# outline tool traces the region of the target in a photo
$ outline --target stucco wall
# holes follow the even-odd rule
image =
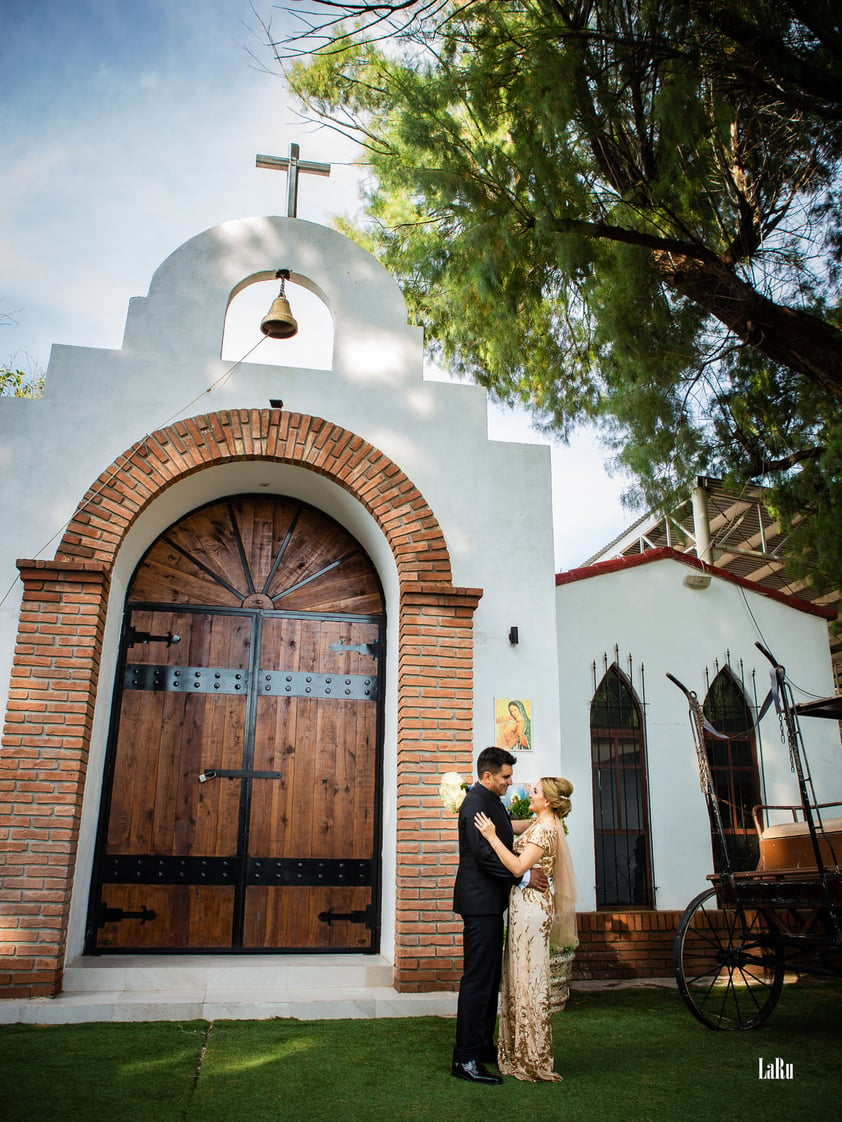
[[[826,620],[715,576],[706,589],[687,588],[684,577],[699,573],[680,561],[664,559],[614,571],[604,571],[560,585],[556,591],[560,641],[560,700],[562,716],[562,768],[575,784],[575,813],[570,820],[570,838],[579,886],[579,911],[595,908],[589,710],[594,688],[594,662],[597,684],[604,674],[604,654],[611,665],[618,647],[620,669],[627,673],[631,655],[632,682],[640,702],[645,699],[645,724],[655,905],[658,909],[681,909],[703,888],[713,867],[707,811],[700,788],[686,699],[665,676],[669,671],[703,700],[706,692],[705,667],[712,677],[729,659],[736,676],[744,676],[750,704],[754,699],[753,674],[759,701],[766,697],[771,666],[753,644],[760,640],[786,667],[789,679],[812,694],[825,697],[833,693]],[[842,768],[836,722],[804,718],[801,725],[819,801],[842,798]],[[799,803],[798,790],[774,710],[761,722],[759,739],[768,803]]]

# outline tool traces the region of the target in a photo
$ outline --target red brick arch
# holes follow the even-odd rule
[[[439,524],[420,492],[397,465],[364,439],[329,421],[307,415],[259,410],[225,411],[180,421],[137,442],[100,475],[83,500],[67,528],[56,556],[61,560],[96,560],[110,566],[130,525],[155,497],[178,481],[208,466],[247,460],[259,460],[303,466],[330,479],[354,495],[376,520],[392,548],[401,580],[451,582],[451,568],[447,547]]]
[[[8,938],[0,950],[0,996],[40,997],[60,991],[82,804],[95,708],[109,703],[97,691],[111,575],[117,553],[133,521],[165,490],[188,475],[219,464],[254,460],[293,464],[319,473],[353,494],[379,524],[394,554],[400,585],[397,693],[397,839],[394,985],[404,992],[454,988],[460,973],[459,927],[451,910],[451,885],[456,856],[454,822],[443,811],[436,792],[443,771],[471,774],[473,729],[473,615],[482,592],[453,587],[449,554],[440,525],[419,490],[394,462],[359,436],[321,418],[273,411],[237,410],[184,419],[142,439],[104,471],[88,491],[67,528],[54,561],[18,561],[24,590],[0,762],[0,788],[7,792],[9,842],[0,853],[0,870],[9,903],[2,917]]]

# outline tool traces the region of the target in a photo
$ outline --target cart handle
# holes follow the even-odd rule
[[[701,734],[707,733],[712,737],[719,740],[731,740],[731,735],[719,732],[706,717],[702,706],[695,691],[689,690],[678,678],[666,671],[666,677],[671,681],[685,694]],[[761,711],[760,718],[765,714],[765,708]]]
[[[755,646],[767,659],[775,669],[783,669],[781,665],[776,658],[772,655],[770,651],[759,642],[755,642]]]
[[[688,700],[692,702],[697,701],[697,694],[693,691],[688,689],[682,682],[669,672],[667,672],[666,677],[671,681],[684,693]]]

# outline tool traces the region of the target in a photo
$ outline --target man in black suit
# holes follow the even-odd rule
[[[488,1071],[483,1064],[496,1061],[496,1048],[493,1042],[502,965],[503,917],[513,885],[528,883],[541,890],[547,889],[547,876],[537,867],[523,878],[515,878],[504,867],[474,824],[474,816],[481,811],[488,815],[495,824],[498,836],[507,847],[512,848],[513,832],[511,821],[501,799],[512,783],[512,770],[517,758],[503,748],[489,747],[480,752],[477,764],[478,780],[466,794],[460,809],[458,822],[460,859],[454,890],[454,911],[463,918],[463,974],[459,991],[455,1047],[453,1052],[452,1075],[475,1083],[500,1084],[503,1078]]]

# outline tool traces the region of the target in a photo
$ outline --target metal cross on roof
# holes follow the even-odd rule
[[[293,218],[297,217],[298,178],[300,172],[309,173],[325,176],[330,176],[330,165],[299,160],[299,144],[291,143],[288,157],[277,157],[258,154],[256,158],[256,167],[288,171],[287,217]]]

